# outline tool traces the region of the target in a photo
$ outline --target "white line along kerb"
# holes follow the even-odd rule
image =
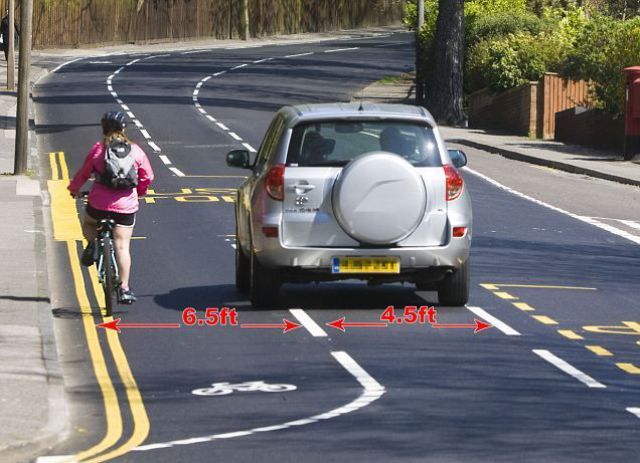
[[[533,349],[532,351],[536,354],[559,369],[591,388],[606,388],[605,385],[597,381],[588,375],[574,367],[567,362],[547,350],[539,349]]]
[[[287,429],[292,427],[312,424],[324,420],[335,418],[355,411],[364,408],[380,398],[387,391],[352,358],[345,352],[331,352],[332,356],[361,384],[364,390],[359,397],[344,406],[316,415],[306,418],[275,425],[219,434],[198,437],[140,446],[133,449],[135,451],[147,451],[214,441],[224,439],[246,436],[262,432],[267,432]]]
[[[552,205],[536,199],[518,191],[506,186],[487,176],[471,169],[466,167],[462,170],[468,172],[488,182],[497,187],[514,195],[549,209],[560,213],[589,224],[609,232],[620,237],[624,238],[637,244],[640,244],[640,237],[619,229],[610,225],[602,223],[595,219],[590,217],[580,216]]]

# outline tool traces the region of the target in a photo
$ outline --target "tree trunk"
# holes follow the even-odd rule
[[[464,50],[464,0],[439,0],[439,12],[437,21],[434,53],[427,91],[427,108],[432,114],[438,123],[443,123],[449,125],[463,125],[465,118],[463,107],[463,72]]]

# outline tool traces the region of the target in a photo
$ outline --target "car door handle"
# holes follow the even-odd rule
[[[316,188],[315,185],[305,184],[295,184],[290,187],[293,190],[302,190],[305,192],[310,191]]]

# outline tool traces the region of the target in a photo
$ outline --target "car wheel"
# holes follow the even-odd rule
[[[242,293],[246,293],[250,290],[251,275],[250,260],[245,254],[239,242],[237,241],[235,253],[235,284],[238,291]]]
[[[468,258],[467,261],[454,273],[446,276],[438,285],[438,292],[439,304],[445,306],[462,306],[466,304],[469,298],[470,276],[470,272],[469,268],[470,262]]]
[[[276,306],[280,287],[282,283],[279,272],[275,269],[270,269],[261,265],[252,251],[250,259],[250,300],[254,308],[263,308]]]

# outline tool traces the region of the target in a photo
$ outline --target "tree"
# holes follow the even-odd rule
[[[434,45],[433,67],[431,71],[427,88],[427,106],[438,123],[444,123],[450,125],[461,125],[465,119],[463,107],[463,73],[464,51],[464,0],[439,0],[439,8]]]

